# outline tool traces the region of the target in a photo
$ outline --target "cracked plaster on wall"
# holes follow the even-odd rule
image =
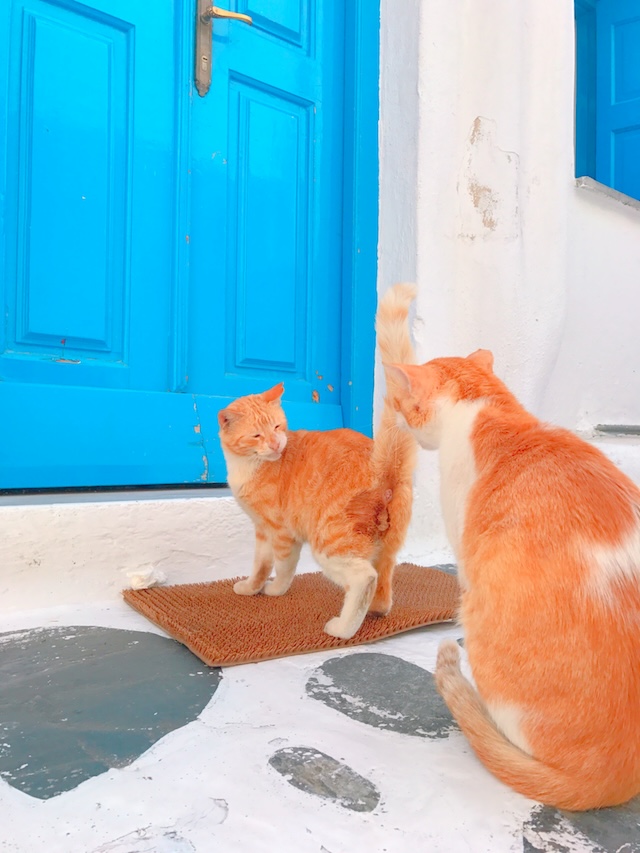
[[[496,238],[508,241],[517,239],[520,233],[520,220],[518,194],[519,158],[515,152],[504,151],[497,144],[498,132],[496,122],[478,115],[473,122],[465,144],[464,159],[457,182],[457,191],[459,207],[457,229],[458,237],[467,240]]]

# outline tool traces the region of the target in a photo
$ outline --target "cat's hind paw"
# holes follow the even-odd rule
[[[380,596],[376,593],[369,607],[369,614],[376,616],[386,616],[390,612],[392,605],[392,599],[388,596]]]
[[[246,578],[236,582],[233,587],[234,593],[241,595],[254,595],[260,592],[260,589],[255,587],[251,582],[251,578]]]
[[[351,639],[358,630],[359,626],[354,630],[350,630],[351,626],[345,626],[339,617],[334,617],[327,622],[324,627],[324,632],[331,636],[341,639]]]

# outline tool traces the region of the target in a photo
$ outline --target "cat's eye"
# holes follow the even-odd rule
[[[261,439],[263,436],[260,434],[256,434],[252,437],[255,439]]]
[[[274,430],[276,430],[276,431],[282,428],[282,424],[278,424],[274,426]]]

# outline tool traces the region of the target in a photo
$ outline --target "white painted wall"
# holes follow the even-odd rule
[[[571,308],[567,315],[556,367],[552,375],[545,400],[547,415],[571,427],[587,430],[598,424],[640,424],[640,335],[637,324],[640,313],[640,201],[634,207],[600,193],[581,188],[571,188],[567,198],[568,250],[567,300]]]
[[[415,272],[419,292],[414,332],[420,358],[468,353],[481,346],[494,350],[496,370],[525,404],[542,417],[573,429],[588,430],[599,423],[640,423],[640,338],[636,328],[640,310],[640,211],[575,186],[574,173],[574,0],[421,0],[382,0],[380,157],[381,161],[379,292]],[[406,552],[411,557],[447,547],[438,507],[438,480],[435,459],[423,451],[417,476],[414,518]],[[635,442],[607,442],[603,446],[630,474],[640,480],[640,450]],[[384,383],[377,373],[376,412],[380,411]]]

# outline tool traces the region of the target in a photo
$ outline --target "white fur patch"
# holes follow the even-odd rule
[[[240,456],[230,452],[223,450],[227,468],[227,477],[228,483],[236,499],[239,492],[246,483],[252,478],[262,461],[259,457],[253,456]]]
[[[640,583],[640,518],[634,526],[631,532],[621,544],[615,547],[595,545],[591,543],[583,545],[583,552],[588,563],[593,566],[589,587],[591,592],[609,599],[613,587],[617,581],[632,580]],[[636,514],[640,516],[640,508],[636,506]]]
[[[460,580],[464,582],[463,569],[459,561],[459,556],[469,492],[477,478],[475,459],[470,437],[476,417],[484,405],[484,400],[471,403],[461,401],[454,404],[442,404],[438,416],[440,423],[440,462],[441,484],[440,491],[443,515],[446,531],[458,563]]]
[[[501,703],[492,703],[486,705],[489,714],[497,727],[508,740],[524,752],[530,755],[532,754],[531,749],[525,736],[522,731],[522,712],[517,706]]]

